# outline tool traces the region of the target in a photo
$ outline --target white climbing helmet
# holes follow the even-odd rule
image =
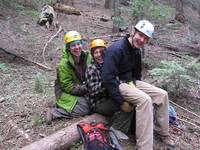
[[[142,20],[140,21],[135,25],[135,29],[136,29],[141,32],[143,33],[150,38],[152,38],[153,33],[154,31],[154,27],[152,23],[146,20]]]

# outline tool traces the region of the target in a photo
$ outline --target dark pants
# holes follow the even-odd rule
[[[94,111],[96,113],[98,113],[105,116],[109,116],[107,117],[111,116],[116,112],[120,110],[120,108],[118,104],[114,101],[111,99],[104,99],[106,100],[102,100],[100,103],[96,104]]]
[[[135,134],[135,129],[136,131],[135,124],[136,117],[135,114],[135,108],[132,112],[128,113],[126,113],[122,111],[121,110],[112,115],[111,119],[110,120],[111,124],[114,128],[123,132],[126,134]]]
[[[135,109],[131,112],[130,113],[126,113],[120,110],[120,105],[111,99],[105,99],[105,100],[98,104],[95,109],[94,112],[106,116],[110,125],[115,128],[115,129],[120,130],[126,134],[130,133],[131,134],[135,134],[135,124],[136,118],[135,113]]]
[[[89,114],[90,112],[88,101],[87,99],[83,97],[79,97],[77,102],[75,106],[74,107],[73,111],[70,113],[65,110],[62,108],[56,107],[52,108],[51,112],[53,116],[54,119],[59,118],[64,118],[69,119],[75,117],[84,116]]]

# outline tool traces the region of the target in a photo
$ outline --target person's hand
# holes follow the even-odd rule
[[[82,85],[75,85],[72,91],[72,95],[82,96],[86,94],[87,92],[87,88],[84,84]]]
[[[132,111],[133,109],[133,105],[126,101],[124,101],[121,106],[121,109],[122,111],[127,113]]]

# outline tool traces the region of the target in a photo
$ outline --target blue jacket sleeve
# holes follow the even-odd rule
[[[102,80],[103,84],[107,91],[109,95],[112,99],[116,101],[120,104],[122,104],[124,100],[123,99],[122,95],[120,94],[119,87],[120,82],[117,79],[118,71],[118,67],[120,62],[120,58],[121,56],[120,51],[117,51],[112,49],[108,49],[106,52],[105,59],[104,57],[104,62],[102,70]]]

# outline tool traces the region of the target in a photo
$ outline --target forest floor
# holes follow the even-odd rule
[[[48,30],[42,27],[36,25],[38,17],[28,16],[18,12],[1,10],[0,27],[0,34],[1,38],[0,45],[0,111],[0,150],[16,150],[32,142],[52,134],[60,129],[69,126],[82,118],[78,118],[67,120],[63,119],[54,121],[51,125],[46,125],[46,110],[51,103],[55,102],[54,89],[54,81],[56,78],[56,71],[55,69],[60,57],[60,49],[64,45],[63,38],[64,32],[60,32],[56,38],[48,45],[44,55],[43,54],[45,44],[58,30]],[[128,30],[117,35],[112,33],[112,22],[111,18],[112,14],[111,10],[103,8],[103,0],[99,0],[94,6],[93,0],[82,0],[74,4],[75,7],[80,9],[82,13],[80,16],[58,13],[58,20],[64,31],[77,30],[89,39],[96,37],[104,37],[110,44],[117,39],[129,32]],[[184,120],[178,120],[179,126],[170,126],[170,134],[176,145],[175,149],[186,150],[196,150],[200,149],[200,117],[200,109],[199,98],[191,97],[185,97],[185,95],[171,100],[179,105],[170,104],[176,109],[179,118]],[[151,42],[145,48],[145,59],[152,63],[158,63],[162,60],[176,60],[180,61],[181,58],[176,55],[172,55],[172,50],[156,45],[157,41],[168,41],[190,43],[192,40],[187,38],[187,27],[180,25],[172,29],[168,27],[160,29],[160,33],[155,34],[155,38],[156,42]],[[121,142],[125,149],[129,150],[133,149],[133,139]],[[36,62],[47,66],[53,70],[49,71],[31,62]],[[147,72],[145,72],[144,80],[148,81],[152,81]],[[18,132],[19,129],[29,136],[26,137]],[[162,149],[158,142],[155,149]],[[105,22],[99,18],[110,18]],[[191,112],[185,110],[179,107],[180,105]],[[37,92],[40,87],[42,92]],[[12,128],[15,124],[18,128]],[[44,64],[44,56],[46,62]],[[147,65],[146,71],[149,69]],[[4,50],[8,52],[7,54]]]

